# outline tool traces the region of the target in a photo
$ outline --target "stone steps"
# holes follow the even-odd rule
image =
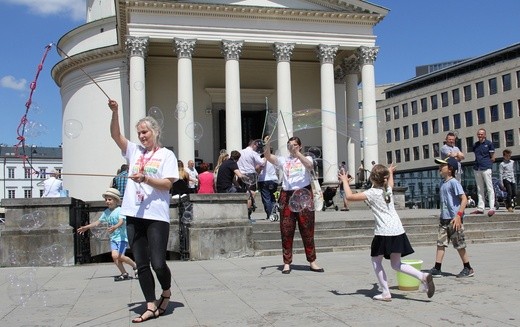
[[[369,249],[373,236],[374,223],[372,219],[357,219],[337,217],[321,220],[317,216],[315,232],[315,240],[317,252],[331,252]],[[470,243],[509,242],[520,241],[520,217],[516,214],[498,214],[490,218],[486,216],[465,216],[465,227],[466,241]],[[253,239],[255,256],[281,255],[281,244],[279,226],[278,222],[261,221],[253,225]],[[413,246],[435,246],[437,235],[438,218],[432,217],[414,217],[410,218],[401,218],[408,237]],[[303,245],[298,231],[296,231],[294,243],[294,253],[303,253]]]

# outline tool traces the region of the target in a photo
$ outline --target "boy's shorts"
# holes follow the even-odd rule
[[[454,248],[458,250],[466,248],[466,245],[463,224],[458,231],[455,231],[452,223],[446,224],[441,222],[439,225],[438,230],[437,246],[448,247],[450,241]]]
[[[118,251],[118,253],[123,254],[124,254],[128,245],[128,242],[124,241],[117,241],[111,240],[110,242],[111,250],[114,251]]]

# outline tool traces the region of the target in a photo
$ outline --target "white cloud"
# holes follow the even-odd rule
[[[85,20],[86,14],[86,0],[17,0],[0,0],[0,2],[10,3],[16,5],[21,5],[27,7],[31,13],[43,16],[68,15],[73,21]]]
[[[22,78],[23,79],[16,80],[16,78],[10,75],[6,76],[5,76],[0,79],[0,86],[2,87],[11,89],[16,90],[24,90],[27,82],[27,80]]]

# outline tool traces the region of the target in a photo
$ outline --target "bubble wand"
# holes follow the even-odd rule
[[[111,100],[111,99],[108,95],[93,78],[81,67],[79,66],[76,68],[78,68],[90,79],[109,100]],[[64,55],[67,59],[73,60],[70,56],[65,53],[56,43],[53,43],[59,53]]]

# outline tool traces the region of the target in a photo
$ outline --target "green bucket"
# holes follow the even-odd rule
[[[397,278],[398,286],[399,290],[408,291],[413,291],[418,290],[420,285],[421,281],[416,278],[400,272],[397,272]],[[401,260],[401,262],[409,265],[419,270],[423,269],[422,268],[423,260],[405,259],[407,260]]]

